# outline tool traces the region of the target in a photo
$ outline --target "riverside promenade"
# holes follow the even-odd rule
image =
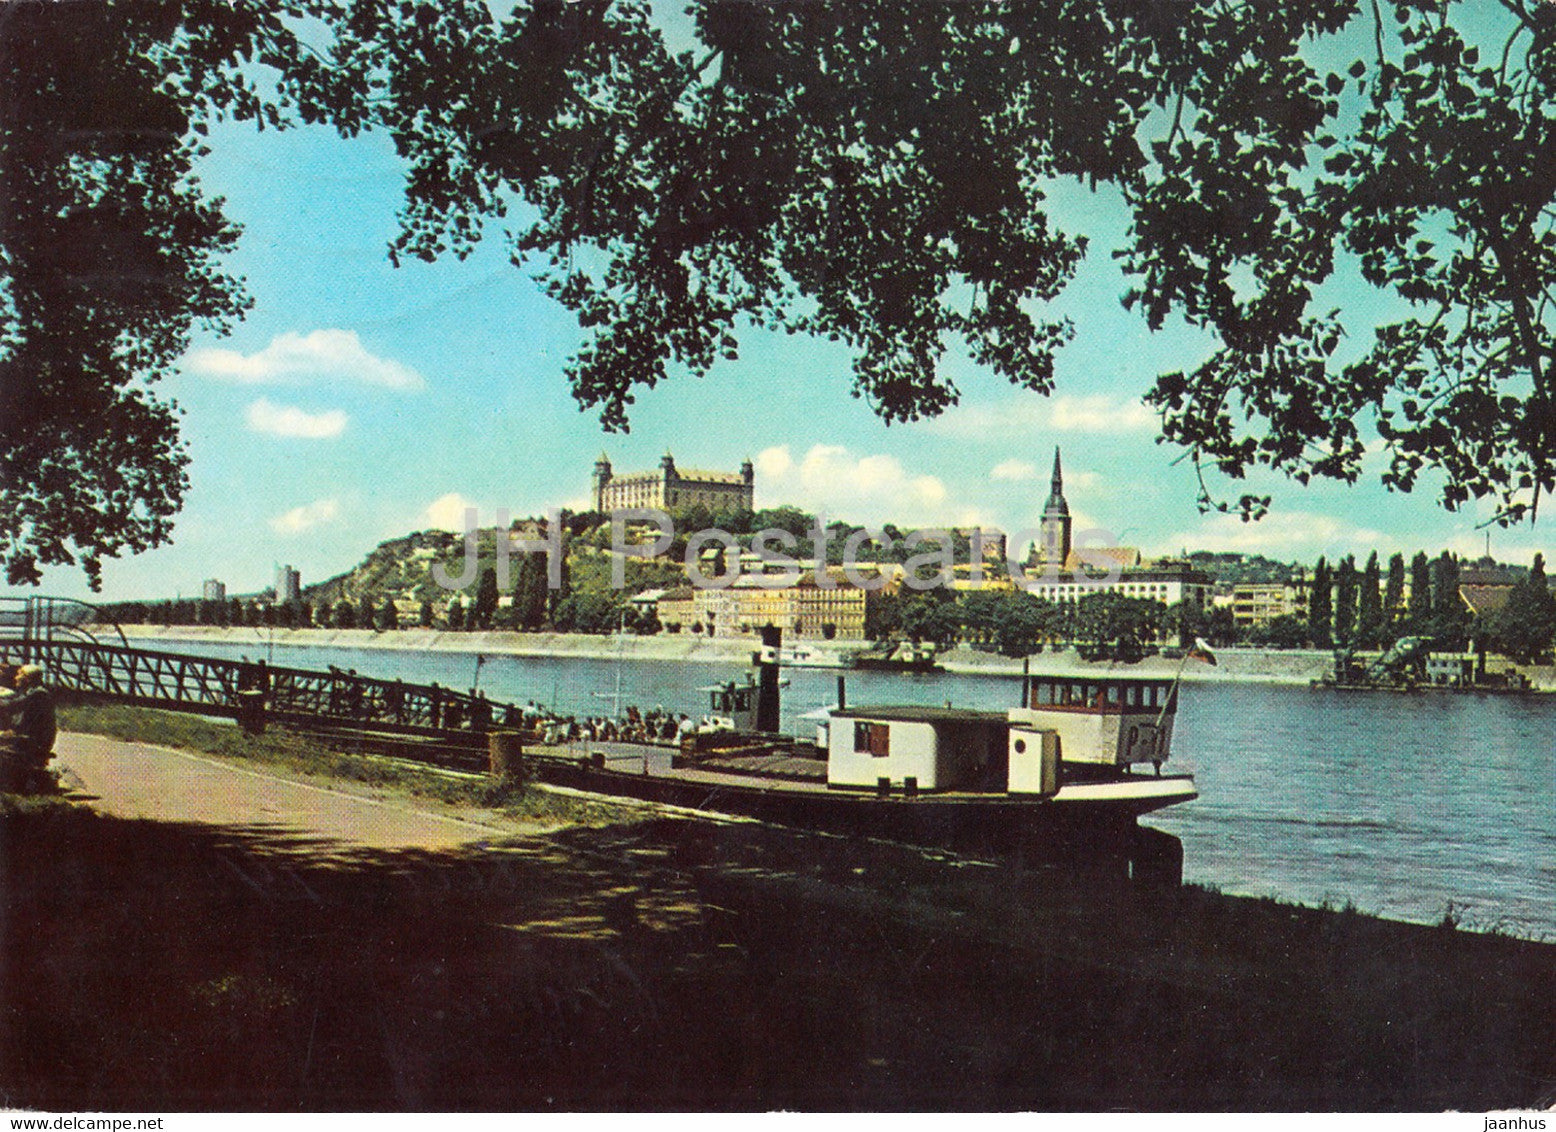
[[[744,664],[759,646],[754,639],[704,637],[690,634],[630,636],[499,631],[457,632],[430,629],[366,630],[130,625],[122,627],[127,638],[136,643],[155,641],[174,652],[179,642],[224,644],[263,653],[267,645],[615,661],[619,659],[699,663]],[[1156,656],[1126,667],[1131,674],[1172,676],[1182,668],[1183,680],[1307,685],[1332,671],[1333,654],[1322,650],[1275,650],[1229,648],[1217,650],[1219,664],[1215,667]],[[961,647],[942,653],[937,660],[950,672],[959,674],[1018,675],[1022,669],[1022,660]],[[1073,650],[1035,654],[1031,659],[1032,670],[1061,675],[1093,674],[1107,666],[1082,662]],[[848,653],[864,649],[868,642],[806,641],[806,646],[822,652]],[[1556,673],[1545,673],[1546,680],[1556,687]]]
[[[66,787],[94,811],[118,819],[189,823],[306,835],[322,847],[331,845],[369,850],[448,849],[483,843],[511,834],[474,811],[413,800],[338,782],[306,782],[268,768],[242,766],[171,748],[67,732],[59,736],[53,768],[61,773]]]

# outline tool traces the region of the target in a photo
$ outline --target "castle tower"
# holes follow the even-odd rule
[[[658,506],[666,506],[671,497],[671,493],[679,478],[677,472],[672,454],[667,450],[661,459],[659,465],[661,471],[662,485]]]
[[[603,450],[599,458],[595,463],[592,479],[592,487],[593,509],[598,512],[603,512],[607,510],[605,503],[605,490],[612,478],[612,468],[607,455]]]
[[[749,455],[742,464],[740,468],[740,473],[745,484],[749,486],[754,484],[754,465]]]
[[[1060,451],[1056,445],[1050,495],[1045,506],[1040,526],[1042,537],[1040,554],[1044,561],[1056,563],[1061,566],[1068,560],[1071,549],[1071,519],[1067,503],[1063,495]]]

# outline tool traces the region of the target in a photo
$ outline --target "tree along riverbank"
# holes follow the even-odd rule
[[[150,647],[152,643],[204,642],[256,648],[270,645],[345,649],[386,650],[610,660],[618,658],[680,662],[747,663],[759,645],[754,639],[711,638],[695,635],[612,636],[501,631],[455,632],[431,629],[365,630],[129,625],[121,626],[127,638]],[[1331,672],[1332,656],[1328,651],[1230,648],[1217,651],[1217,666],[1156,656],[1131,665],[1086,662],[1072,649],[1034,654],[1030,659],[1033,672],[1067,675],[1091,675],[1112,670],[1131,674],[1173,676],[1181,670],[1185,681],[1201,680],[1305,685]],[[951,672],[1007,676],[1022,672],[1022,660],[962,647],[940,654],[939,661]],[[866,649],[866,642],[810,641],[798,642],[820,654],[840,656]]]

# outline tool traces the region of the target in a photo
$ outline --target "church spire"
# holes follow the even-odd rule
[[[1044,510],[1041,525],[1043,545],[1042,557],[1045,562],[1062,566],[1068,561],[1071,549],[1071,520],[1067,503],[1063,494],[1061,459],[1059,450],[1056,445],[1051,485],[1051,492]]]
[[[1045,508],[1045,516],[1068,516],[1068,506],[1063,494],[1062,473],[1060,450],[1056,445],[1051,483],[1051,492]]]

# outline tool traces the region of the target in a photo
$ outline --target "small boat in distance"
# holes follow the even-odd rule
[[[854,668],[869,671],[918,673],[930,673],[944,671],[943,666],[937,663],[935,648],[932,644],[919,644],[907,642],[901,642],[883,649],[859,653],[854,658]]]
[[[842,669],[854,667],[854,656],[850,652],[823,649],[804,645],[796,645],[780,649],[779,664],[783,667],[812,668],[837,668]]]

